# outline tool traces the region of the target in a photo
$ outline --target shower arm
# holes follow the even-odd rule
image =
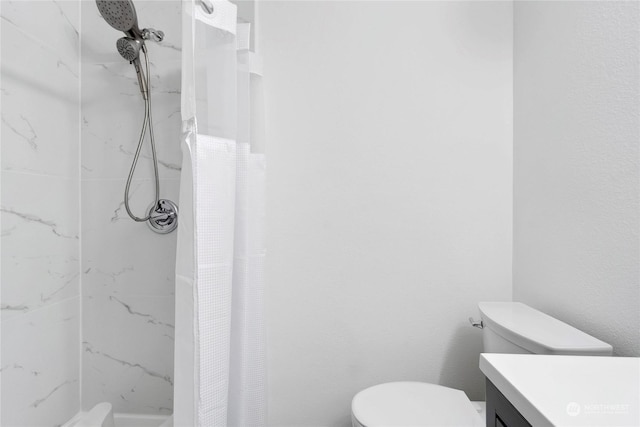
[[[164,32],[160,30],[157,30],[153,28],[146,28],[141,30],[141,38],[144,40],[151,40],[157,42],[162,42],[164,38]]]

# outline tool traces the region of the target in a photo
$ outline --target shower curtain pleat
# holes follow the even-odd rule
[[[174,426],[262,426],[266,424],[265,348],[263,314],[263,271],[265,248],[263,235],[265,164],[264,154],[252,152],[252,140],[256,134],[251,128],[252,113],[257,111],[251,89],[256,87],[248,49],[250,24],[236,24],[235,6],[227,1],[214,1],[214,15],[206,15],[195,2],[183,2],[183,81],[182,85],[183,157],[176,276],[176,325]]]

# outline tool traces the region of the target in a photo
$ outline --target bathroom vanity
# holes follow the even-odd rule
[[[640,426],[640,358],[618,357],[546,355],[504,354],[483,353],[480,358],[480,368],[486,378],[486,423],[487,427],[564,426]]]
[[[488,378],[486,381],[486,422],[488,427],[531,427],[531,425],[525,418],[496,387]]]

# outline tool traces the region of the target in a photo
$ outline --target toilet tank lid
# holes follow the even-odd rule
[[[612,346],[573,327],[559,320],[519,302],[482,302],[478,304],[484,324],[505,339],[535,354],[562,354],[585,355],[612,355]]]

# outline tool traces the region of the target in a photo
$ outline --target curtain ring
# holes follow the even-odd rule
[[[214,7],[210,0],[200,0],[200,3],[202,7],[206,13],[211,14],[214,12]]]

